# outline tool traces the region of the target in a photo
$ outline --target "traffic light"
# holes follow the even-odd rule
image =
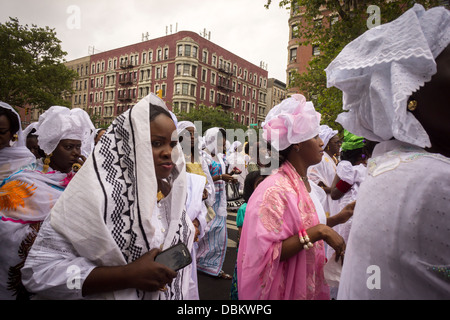
[[[157,90],[157,96],[161,98],[162,98],[162,90],[160,89],[161,90]]]

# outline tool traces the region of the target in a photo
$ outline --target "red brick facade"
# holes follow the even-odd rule
[[[303,18],[303,8],[296,5],[292,6],[289,22],[290,35],[289,36],[288,49],[287,76],[288,94],[299,93],[299,89],[294,87],[290,87],[291,73],[294,70],[301,74],[306,72],[310,61],[313,56],[320,54],[318,45],[301,45],[305,40],[298,33],[297,29],[299,25],[305,26],[306,22]],[[331,15],[330,10],[321,10],[321,16],[317,17],[317,23],[322,25],[322,17]],[[302,93],[306,95],[308,93]]]
[[[107,125],[118,115],[132,106],[150,92],[162,91],[162,98],[172,111],[188,111],[195,106],[202,104],[213,107],[219,107],[234,115],[235,120],[245,125],[258,122],[257,114],[260,107],[266,107],[268,72],[193,32],[181,31],[173,34],[96,54],[90,56],[89,78],[86,110],[91,114],[96,126]]]

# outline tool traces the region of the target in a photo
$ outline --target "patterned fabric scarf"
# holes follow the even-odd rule
[[[93,261],[100,266],[111,266],[128,264],[152,249],[151,244],[155,231],[151,221],[157,198],[157,183],[155,174],[150,136],[150,108],[155,104],[167,109],[161,99],[151,93],[131,109],[116,118],[96,146],[94,152],[71,182],[51,213],[51,226],[70,240],[79,254]],[[181,241],[191,248],[193,240],[193,226],[186,214],[185,207],[186,191],[184,158],[179,156],[170,178],[172,188],[169,195],[170,209],[169,229],[163,245],[163,250]],[[140,292],[130,289],[110,293],[104,298],[125,299],[183,299],[187,289],[190,273],[190,267],[180,270],[166,292]]]

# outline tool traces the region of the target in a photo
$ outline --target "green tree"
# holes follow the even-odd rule
[[[322,115],[322,123],[326,124],[333,128],[342,129],[339,124],[335,122],[337,115],[342,112],[342,92],[336,88],[327,88],[325,69],[347,44],[368,30],[367,24],[372,15],[366,11],[370,5],[377,5],[380,9],[381,24],[389,22],[395,19],[416,3],[420,3],[426,8],[438,5],[440,1],[434,0],[421,0],[417,1],[403,0],[390,1],[380,0],[352,0],[348,1],[326,0],[279,0],[279,6],[290,10],[292,5],[295,12],[303,12],[301,23],[298,26],[296,37],[302,39],[301,45],[319,45],[320,55],[313,56],[305,73],[293,72],[289,86],[297,89],[313,102],[316,108]],[[333,15],[323,15],[324,10],[332,11]],[[272,1],[268,0],[265,7],[269,8]],[[322,21],[316,18],[322,15]]]
[[[67,53],[63,51],[60,45],[61,41],[56,37],[56,32],[48,27],[43,28],[35,25],[29,26],[20,24],[18,18],[10,18],[10,20],[0,25],[0,42],[2,46],[0,53],[0,100],[19,107],[29,104],[39,108],[46,109],[53,105],[70,106],[70,102],[63,98],[64,94],[72,93],[72,82],[77,77],[77,73],[67,68],[63,63]]]
[[[234,120],[232,113],[227,113],[220,108],[208,107],[204,105],[200,105],[192,109],[188,112],[175,112],[179,122],[180,121],[192,121],[190,122],[201,121],[202,123],[202,136],[206,130],[213,127],[221,127],[225,129],[242,129],[246,132],[247,127]]]

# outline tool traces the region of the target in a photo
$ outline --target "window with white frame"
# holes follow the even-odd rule
[[[185,45],[184,48],[184,56],[189,57],[191,56],[191,45]]]
[[[320,49],[319,45],[314,45],[313,48],[313,52],[312,52],[314,56],[316,56],[320,55]]]
[[[200,90],[200,98],[201,100],[205,100],[206,96],[206,89],[205,87],[201,87]]]
[[[162,49],[158,49],[157,52],[157,61],[161,61],[162,59]]]
[[[164,58],[165,60],[169,59],[169,48],[165,48],[164,51]]]

